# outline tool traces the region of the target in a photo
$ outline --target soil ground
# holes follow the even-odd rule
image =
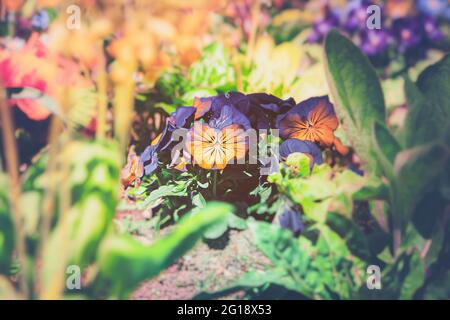
[[[202,291],[215,291],[230,285],[247,271],[256,270],[264,270],[271,262],[256,248],[252,241],[251,233],[247,230],[240,231],[236,230],[230,230],[217,240],[200,241],[192,250],[155,278],[145,282],[132,294],[131,299],[142,300],[163,300],[190,299]],[[143,213],[138,211],[123,211],[118,213],[117,219],[130,219],[135,221],[144,220]],[[155,237],[155,232],[149,229],[134,236],[144,243],[151,243]],[[239,299],[243,293],[237,293],[226,297],[228,299]],[[172,227],[161,229],[158,237],[170,231]]]

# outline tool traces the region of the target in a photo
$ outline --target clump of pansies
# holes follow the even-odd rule
[[[347,33],[368,57],[377,64],[383,65],[389,62],[389,49],[399,53],[405,58],[407,64],[410,65],[421,59],[425,58],[427,50],[437,45],[443,38],[443,34],[439,28],[437,16],[431,8],[434,2],[441,7],[441,13],[450,10],[447,1],[428,1],[427,6],[423,0],[415,7],[413,1],[389,1],[384,5],[378,1],[376,3],[366,0],[354,0],[348,2],[344,8],[337,7],[333,8],[327,4],[322,9],[322,14],[313,24],[309,38],[309,42],[321,42],[331,29],[338,28]],[[367,9],[374,3],[381,9],[381,29],[369,29],[366,24],[368,18],[373,12]]]
[[[297,152],[304,153],[311,157],[313,163],[322,163],[321,148],[333,148],[343,156],[349,151],[334,134],[339,123],[333,107],[327,96],[319,97],[314,97],[297,104],[292,98],[284,100],[271,95],[260,93],[246,95],[237,91],[211,97],[201,98],[196,98],[192,106],[181,106],[167,118],[165,129],[140,156],[140,160],[143,164],[144,174],[148,175],[157,169],[161,154],[172,152],[175,145],[179,144],[180,135],[174,138],[172,134],[178,129],[186,130],[185,147],[175,159],[171,158],[173,167],[183,171],[187,170],[187,159],[191,159],[190,164],[208,170],[222,170],[234,160],[239,160],[245,157],[249,146],[244,132],[249,129],[263,130],[278,129],[282,141],[279,148],[279,154],[283,160],[290,154]]]
[[[167,118],[164,130],[138,157],[132,150],[129,156],[127,165],[122,174],[122,180],[125,187],[138,184],[142,176],[151,175],[162,168],[171,168],[183,171],[204,170],[227,175],[227,170],[233,170],[243,163],[249,166],[250,158],[249,150],[259,143],[250,142],[246,133],[250,129],[270,134],[275,129],[279,130],[279,152],[271,152],[272,160],[260,159],[252,164],[259,168],[270,166],[286,165],[285,161],[290,155],[299,153],[307,156],[308,160],[307,169],[312,171],[313,165],[323,163],[322,154],[323,149],[332,149],[344,156],[350,151],[334,134],[339,122],[333,107],[327,96],[310,98],[298,104],[291,98],[284,100],[265,93],[245,94],[236,91],[215,96],[195,99],[192,106],[180,106]],[[287,206],[285,211],[280,217],[281,225],[292,229],[295,225],[295,233],[301,224],[299,211]],[[184,141],[184,147],[180,149],[180,136]],[[180,131],[186,134],[180,135]]]

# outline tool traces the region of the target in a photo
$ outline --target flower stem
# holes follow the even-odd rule
[[[213,198],[216,199],[217,197],[217,170],[214,170],[213,179]]]
[[[17,147],[14,132],[13,120],[11,114],[11,108],[6,101],[4,88],[0,88],[0,108],[1,130],[2,130],[6,164],[6,166],[8,173],[9,195],[9,204],[14,223],[16,238],[15,242],[16,250],[20,264],[19,282],[21,291],[25,297],[29,297],[29,289],[27,277],[28,276],[26,255],[25,232],[23,228],[23,224],[20,207],[21,186],[20,183]]]

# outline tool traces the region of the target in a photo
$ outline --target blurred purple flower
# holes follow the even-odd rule
[[[427,16],[423,16],[422,19],[422,24],[424,29],[424,33],[428,41],[434,42],[441,41],[444,37],[443,33],[439,30],[439,27],[437,21],[433,17]]]
[[[416,17],[409,17],[405,18],[397,19],[393,22],[392,31],[393,35],[398,43],[398,49],[402,54],[420,44],[423,39],[423,29],[421,24],[421,20]]]
[[[363,52],[369,56],[373,56],[381,53],[387,49],[390,43],[390,36],[388,32],[383,29],[378,30],[374,29],[372,30],[366,29],[361,31],[360,38],[360,47]]]
[[[359,30],[363,30],[366,29],[366,22],[368,17],[367,8],[374,3],[370,1],[362,0],[357,0],[349,3],[347,7],[348,11],[344,27],[347,31],[352,32]]]
[[[417,8],[423,13],[430,16],[437,17],[443,17],[447,19],[450,19],[450,2],[447,0],[418,0],[417,3]]]
[[[50,18],[48,12],[45,10],[40,10],[32,16],[31,21],[31,26],[35,29],[39,31],[44,31],[44,30],[48,29],[49,24],[50,22]]]
[[[312,31],[308,38],[308,42],[314,43],[321,42],[330,31],[334,28],[339,27],[340,23],[338,15],[329,8],[329,6],[324,7],[325,14],[324,12],[324,17],[314,21],[312,27]]]

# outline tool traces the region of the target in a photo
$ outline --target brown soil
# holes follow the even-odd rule
[[[158,276],[144,283],[131,295],[131,299],[140,300],[161,300],[190,299],[202,291],[214,291],[227,287],[248,271],[255,270],[264,270],[271,262],[256,248],[251,239],[251,233],[247,230],[242,231],[231,230],[218,239],[199,242],[193,249]],[[169,232],[172,227],[161,229],[158,236],[151,230],[142,231],[136,237],[144,243],[151,243],[154,238]],[[128,217],[134,220],[144,220],[142,212],[119,212],[117,219]],[[225,298],[229,299],[239,299],[243,293],[237,293]]]

